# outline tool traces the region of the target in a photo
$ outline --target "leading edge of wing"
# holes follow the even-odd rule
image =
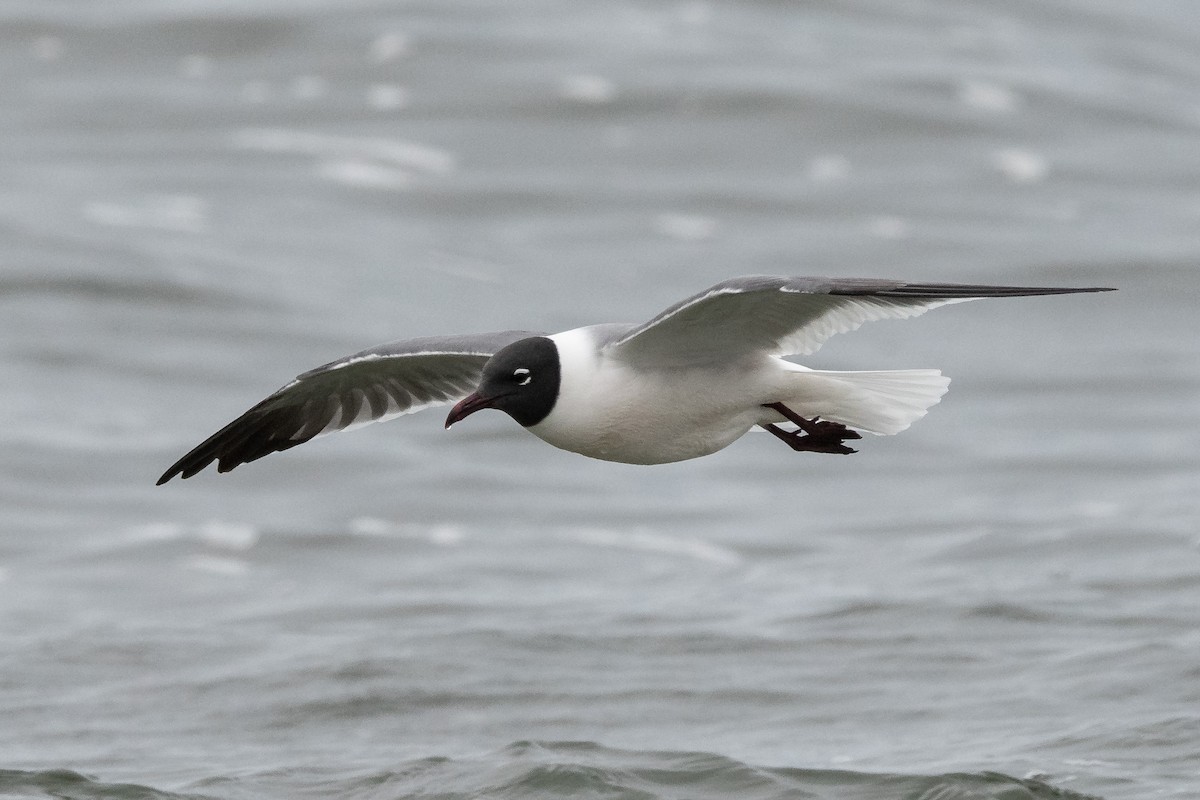
[[[637,362],[687,363],[724,353],[763,351],[778,355],[814,353],[830,336],[856,329],[869,320],[912,317],[942,305],[976,299],[1111,291],[1100,287],[1054,287],[998,286],[948,283],[913,283],[894,280],[773,276],[747,276],[726,280],[674,305],[607,345],[614,356]]]
[[[538,333],[523,331],[409,339],[370,348],[326,364],[302,374],[243,413],[179,459],[156,481],[159,486],[176,476],[187,479],[215,461],[221,473],[270,454],[286,450],[327,433],[344,430],[457,401],[474,389],[485,362],[501,347]]]

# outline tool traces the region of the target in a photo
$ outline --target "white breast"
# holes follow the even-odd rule
[[[764,365],[730,365],[728,369],[690,369],[639,371],[598,352],[595,329],[581,328],[550,336],[558,348],[561,371],[559,398],[547,418],[528,430],[554,446],[599,459],[639,464],[652,464],[683,460],[713,453],[732,443],[763,418],[762,402],[770,402],[759,371]]]

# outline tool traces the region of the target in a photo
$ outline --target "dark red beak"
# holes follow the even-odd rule
[[[445,429],[479,410],[492,407],[497,398],[485,397],[476,392],[467,396],[452,408],[445,421]]]

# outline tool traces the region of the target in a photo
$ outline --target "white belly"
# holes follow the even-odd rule
[[[645,372],[632,370],[620,362],[596,356],[590,332],[585,328],[550,336],[559,348],[561,377],[558,401],[548,417],[527,430],[556,447],[603,460],[637,464],[657,464],[705,456],[726,447],[755,425],[773,416],[761,404],[772,401],[773,387],[762,387],[762,368],[775,371],[765,363],[745,364],[722,371],[686,369]]]

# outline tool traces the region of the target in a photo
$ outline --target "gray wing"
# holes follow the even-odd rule
[[[493,333],[411,339],[370,348],[303,373],[201,443],[175,463],[156,481],[159,486],[177,475],[187,479],[216,460],[219,472],[227,472],[239,465],[301,444],[318,436],[457,401],[476,388],[484,363],[499,349],[511,343],[538,334],[524,331],[506,331]]]
[[[942,305],[982,298],[1061,294],[1109,290],[1102,288],[1016,287],[934,283],[912,283],[884,280],[768,276],[750,276],[727,280],[671,307],[607,345],[607,353],[635,365],[686,365],[759,352],[781,355],[814,353],[830,336],[858,329],[864,322],[890,318],[910,318]]]

